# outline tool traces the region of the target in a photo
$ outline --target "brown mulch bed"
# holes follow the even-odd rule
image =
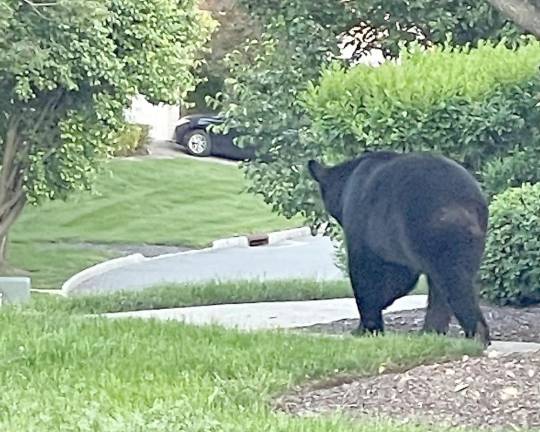
[[[374,418],[379,417],[388,418],[399,423],[406,423],[455,427],[468,427],[478,430],[500,430],[509,431],[521,428],[532,428],[540,430],[540,352],[523,354],[502,355],[494,353],[482,358],[464,358],[460,361],[420,366],[403,373],[388,373],[368,378],[359,378],[338,384],[332,383],[322,387],[310,385],[299,388],[279,399],[276,406],[279,410],[298,415],[313,415],[327,413],[339,410],[353,416]],[[529,342],[540,342],[540,307],[517,308],[482,305],[482,309],[488,323],[493,340]],[[425,314],[424,308],[415,310],[389,313],[384,316],[386,330],[397,332],[417,332],[421,330]],[[300,331],[335,334],[348,333],[356,328],[358,322],[355,318],[299,328]],[[462,336],[462,330],[453,318],[449,333],[453,336]]]
[[[495,355],[479,358],[468,358],[448,363],[420,366],[403,373],[390,373],[368,378],[364,378],[323,389],[300,388],[279,399],[276,405],[279,410],[298,415],[315,415],[340,410],[353,416],[374,418],[379,417],[389,418],[399,423],[424,424],[442,426],[464,426],[479,430],[515,430],[519,428],[540,428],[540,353],[516,355]]]
[[[482,305],[483,313],[490,328],[491,338],[495,340],[529,342],[540,342],[540,306],[522,308],[502,307]],[[418,332],[422,327],[425,314],[424,308],[410,311],[392,312],[384,315],[385,329],[389,331],[404,332]],[[346,319],[328,323],[318,324],[300,329],[304,331],[335,334],[347,333],[355,329],[358,324],[358,319]],[[462,334],[461,329],[454,318],[448,335],[457,336]]]

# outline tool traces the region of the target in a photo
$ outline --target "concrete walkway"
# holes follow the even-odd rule
[[[354,299],[350,298],[324,300],[230,304],[155,310],[138,311],[106,314],[106,316],[114,318],[136,317],[141,318],[152,318],[166,320],[177,320],[191,324],[202,325],[216,324],[226,327],[247,330],[254,330],[284,328],[291,328],[331,322],[338,320],[357,317],[358,313]],[[427,296],[423,295],[413,295],[400,298],[384,312],[416,309],[426,307]]]
[[[104,314],[110,318],[134,318],[168,320],[174,320],[196,325],[219,325],[225,327],[246,330],[285,329],[331,322],[343,319],[357,318],[358,314],[354,300],[350,298],[308,301],[275,302],[217,305],[156,310],[151,310]],[[488,355],[497,355],[509,353],[534,352],[540,351],[540,343],[493,341],[487,351]],[[427,295],[413,295],[398,299],[395,303],[385,310],[385,313],[411,309],[425,308],[427,303]]]
[[[72,289],[68,295],[106,293],[124,290],[139,290],[156,285],[219,281],[300,279],[319,280],[339,280],[346,276],[334,265],[334,250],[331,241],[326,237],[313,237],[309,236],[288,240],[267,246],[253,247],[233,247],[222,249],[211,249],[160,256],[121,266],[91,277]]]

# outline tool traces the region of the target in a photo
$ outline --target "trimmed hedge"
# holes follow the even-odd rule
[[[540,182],[540,147],[538,148],[528,148],[522,149],[518,148],[506,156],[490,160],[483,169],[482,174],[482,180],[484,188],[491,197],[502,192],[511,187],[518,187],[525,183],[530,183],[532,184]]]
[[[444,154],[463,163],[478,174],[488,160],[505,155],[515,148],[534,148],[538,146],[539,135],[536,130],[540,120],[537,95],[540,91],[540,77],[538,71],[540,60],[540,43],[533,41],[515,51],[501,44],[495,45],[484,43],[474,50],[467,47],[435,47],[427,51],[416,47],[403,52],[399,62],[389,62],[377,68],[359,65],[347,70],[337,64],[324,71],[318,83],[312,83],[302,97],[312,122],[311,131],[327,161],[339,161],[353,157],[366,150],[387,149],[402,151],[432,151]]]
[[[486,251],[481,271],[482,296],[498,304],[523,305],[540,302],[540,183],[532,185],[528,184],[515,188],[511,188],[496,196],[490,205],[490,225]]]

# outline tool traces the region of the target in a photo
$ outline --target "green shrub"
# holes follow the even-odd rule
[[[130,123],[124,125],[123,130],[119,133],[114,141],[113,151],[112,156],[129,156],[143,153],[149,138],[149,131],[150,127],[148,125],[136,124],[128,124]]]
[[[540,148],[526,149],[521,149],[517,148],[508,155],[490,160],[484,167],[482,171],[481,176],[483,187],[490,198],[498,194],[511,187],[517,187],[525,183],[540,183]]]
[[[338,65],[326,69],[318,83],[310,85],[302,100],[312,120],[311,131],[317,146],[321,143],[321,152],[329,161],[350,158],[366,150],[431,151],[442,153],[464,163],[470,169],[478,172],[489,159],[506,154],[519,142],[525,148],[534,148],[538,141],[537,125],[540,119],[539,110],[536,106],[540,83],[538,68],[540,61],[540,43],[532,42],[514,51],[502,45],[480,44],[476,50],[465,47],[435,47],[427,51],[414,47],[403,52],[400,62],[389,62],[377,68],[360,65],[347,70]]]
[[[490,205],[490,225],[486,251],[481,271],[482,296],[494,302],[502,304],[524,305],[540,301],[540,183],[532,185],[528,184],[515,188],[511,188],[496,196]]]

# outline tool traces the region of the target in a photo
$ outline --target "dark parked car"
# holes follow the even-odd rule
[[[213,125],[222,124],[224,120],[220,117],[214,115],[196,114],[183,117],[176,123],[173,140],[179,145],[183,147],[189,154],[201,157],[213,155],[238,160],[246,160],[253,159],[255,155],[255,148],[240,148],[233,143],[233,140],[237,135],[235,131],[231,131],[225,135],[208,130],[208,126]]]

